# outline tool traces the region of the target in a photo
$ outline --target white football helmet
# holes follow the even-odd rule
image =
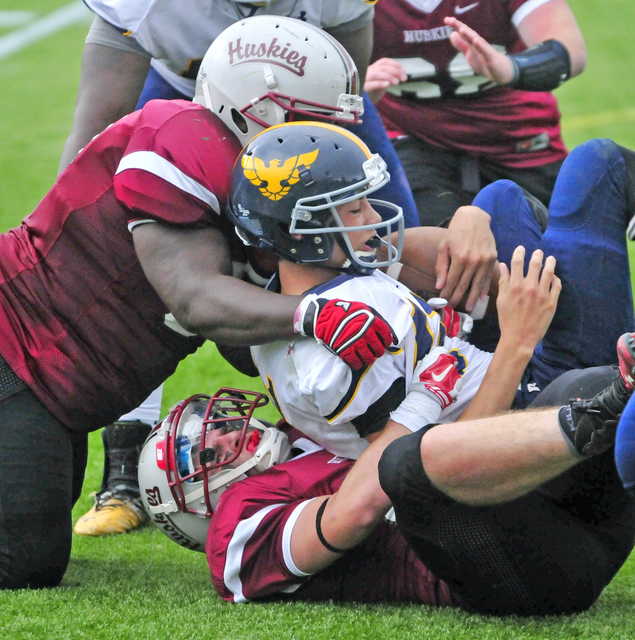
[[[254,410],[265,405],[269,400],[262,393],[223,387],[212,396],[201,394],[194,395],[177,404],[168,415],[149,435],[144,444],[139,457],[138,474],[141,497],[145,508],[152,522],[174,541],[189,549],[204,551],[209,521],[221,495],[232,482],[245,478],[248,471],[263,471],[289,458],[290,446],[286,434],[265,422],[252,417]],[[209,445],[215,435],[236,434],[232,454],[222,460],[216,460],[216,449]],[[253,451],[251,457],[245,458],[246,451]]]
[[[350,55],[337,40],[318,27],[294,18],[270,15],[258,15],[241,20],[231,25],[218,35],[205,54],[198,73],[194,101],[207,107],[222,120],[243,144],[264,128],[295,119],[325,120],[342,124],[359,122],[363,113],[363,99],[358,95],[359,87],[358,72]]]

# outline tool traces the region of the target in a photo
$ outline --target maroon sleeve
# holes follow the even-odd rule
[[[223,494],[210,524],[206,549],[213,584],[220,595],[226,600],[238,602],[262,598],[295,589],[310,576],[295,568],[290,552],[290,534],[295,520],[308,500],[316,496],[333,493],[338,488],[352,463],[322,450],[285,463],[235,484]]]
[[[129,221],[153,219],[171,224],[194,226],[220,226],[220,214],[227,196],[233,163],[240,149],[238,141],[211,112],[198,105],[183,101],[158,101],[150,101],[140,114],[136,126],[119,164],[114,180],[115,197],[130,211]]]

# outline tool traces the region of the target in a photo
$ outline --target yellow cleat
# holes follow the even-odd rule
[[[77,520],[73,530],[75,534],[86,536],[97,536],[126,533],[143,525],[148,521],[148,517],[142,507],[139,500],[126,496],[115,497],[109,492],[105,492],[98,495],[94,506],[86,513]]]

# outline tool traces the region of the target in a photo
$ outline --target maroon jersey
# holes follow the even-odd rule
[[[481,76],[476,76],[462,54],[453,47],[449,40],[451,29],[442,23],[445,16],[454,16],[474,29],[490,43],[501,50],[511,53],[526,49],[515,27],[527,14],[548,0],[384,0],[376,5],[374,59],[385,57],[399,59],[408,74],[408,81],[391,89],[377,105],[388,129],[411,135],[438,147],[486,156],[504,166],[519,168],[532,167],[561,160],[566,153],[559,125],[560,116],[555,97],[549,92],[530,92],[495,86]]]
[[[363,544],[350,551],[328,568],[314,575],[305,573],[294,564],[290,547],[291,532],[298,516],[312,498],[336,492],[354,462],[318,449],[236,483],[223,494],[210,523],[206,549],[213,585],[224,600],[236,602],[293,594],[300,599],[373,602],[418,602],[438,606],[454,604],[448,586],[429,572],[408,545],[394,524],[384,521]]]
[[[18,227],[0,235],[0,354],[54,416],[72,429],[87,430],[108,423],[139,403],[174,370],[178,362],[202,343],[202,339],[182,336],[164,324],[167,309],[145,277],[134,250],[129,223],[148,219],[186,227],[212,226],[227,229],[227,237],[234,237],[220,213],[220,204],[227,194],[232,164],[240,149],[238,141],[210,111],[186,101],[152,101],[144,108],[111,125],[84,148],[36,208]]]

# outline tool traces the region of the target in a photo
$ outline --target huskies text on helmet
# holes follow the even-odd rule
[[[363,100],[358,94],[359,84],[357,69],[351,57],[337,40],[318,27],[294,18],[268,15],[258,15],[238,21],[227,28],[216,38],[204,56],[198,73],[194,101],[205,106],[215,113],[243,143],[268,126],[299,118],[324,120],[341,123],[359,123],[363,110]]]

